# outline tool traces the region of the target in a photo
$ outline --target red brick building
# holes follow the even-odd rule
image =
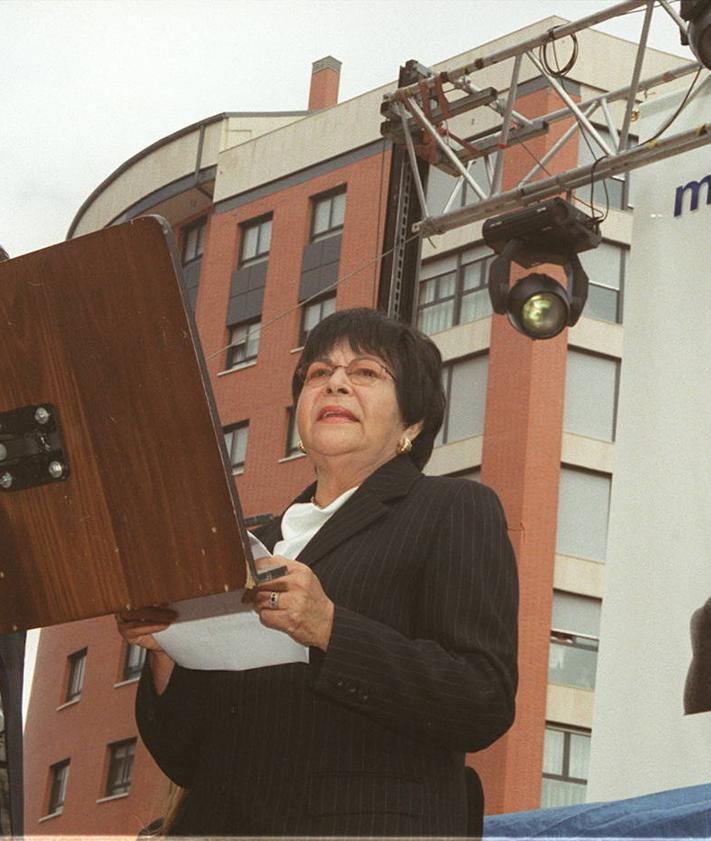
[[[492,317],[485,283],[490,252],[483,246],[479,222],[423,242],[415,314],[418,325],[433,336],[445,358],[449,411],[427,472],[464,475],[494,486],[504,502],[521,576],[520,684],[517,723],[499,744],[470,760],[484,775],[488,812],[512,811],[583,799],[591,723],[610,483],[614,465],[614,420],[622,335],[622,300],[630,220],[625,181],[609,180],[613,206],[603,227],[604,244],[587,259],[592,283],[589,303],[579,325],[551,341],[534,343],[512,330],[504,318]],[[174,227],[184,263],[185,285],[193,305],[243,509],[247,516],[279,512],[312,477],[308,463],[295,448],[296,434],[291,421],[290,380],[305,331],[333,309],[377,305],[393,147],[379,135],[381,97],[394,83],[337,105],[339,63],[329,57],[314,64],[308,111],[270,114],[225,113],[178,131],[127,161],[90,195],[71,225],[70,238],[148,212],[164,215]],[[167,785],[138,739],[132,710],[138,661],[116,634],[110,617],[42,631],[26,729],[26,834],[133,833],[162,812]],[[623,86],[633,45],[590,30],[580,34],[581,58],[565,83],[574,97]],[[555,110],[561,103],[531,65],[521,79],[516,108],[531,117]],[[546,135],[507,152],[504,183],[511,183],[550,147],[569,124],[562,120]],[[437,66],[442,69],[550,28],[550,19]],[[443,206],[455,180],[432,170],[427,192],[435,211]],[[550,171],[569,169],[587,154],[572,143],[547,164]],[[656,72],[674,63],[669,55],[650,53]],[[502,85],[500,69],[490,68],[487,84]]]

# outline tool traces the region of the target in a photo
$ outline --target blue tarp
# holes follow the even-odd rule
[[[711,838],[711,785],[705,784],[616,801],[584,804],[485,817],[484,837],[529,838]]]

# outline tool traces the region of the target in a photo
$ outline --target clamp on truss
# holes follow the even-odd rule
[[[423,218],[413,225],[413,230],[429,237],[484,218],[533,203],[694,148],[711,142],[711,123],[661,139],[630,148],[629,130],[636,113],[638,95],[698,71],[702,65],[691,61],[664,73],[640,79],[652,17],[656,7],[668,15],[685,38],[687,25],[667,0],[627,0],[574,22],[555,27],[538,36],[439,74],[415,62],[408,63],[418,80],[384,96],[382,134],[406,148]],[[606,20],[638,9],[645,11],[630,84],[576,103],[560,81],[575,63],[578,48],[576,33]],[[504,153],[509,147],[547,133],[552,123],[572,116],[574,122],[513,188],[502,191]],[[560,109],[532,120],[514,109],[524,57],[528,59],[565,104]],[[432,216],[428,211],[425,188],[417,166],[418,158],[458,178],[443,213]],[[593,163],[534,181],[546,164],[578,131],[586,139],[596,159]],[[448,121],[476,108],[487,108],[500,115],[496,125],[469,138],[459,137],[450,130]],[[513,58],[513,66],[506,96],[492,87],[478,87],[472,78],[477,71]],[[547,45],[572,36],[575,51],[564,68],[553,70],[544,56]],[[460,208],[451,209],[465,182],[480,200]],[[610,112],[610,103],[624,103],[624,114],[619,132]],[[475,179],[470,168],[478,161],[484,161],[485,184]],[[594,116],[607,126],[607,140],[590,119]]]

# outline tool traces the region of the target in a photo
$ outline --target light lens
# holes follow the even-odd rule
[[[526,330],[530,335],[541,338],[547,338],[557,335],[566,324],[568,315],[567,309],[561,299],[556,295],[546,292],[532,295],[524,304],[521,311],[521,321]]]
[[[513,327],[533,339],[549,339],[559,334],[569,322],[570,303],[567,291],[555,280],[544,274],[531,274],[517,282],[510,291],[507,308],[507,315]]]

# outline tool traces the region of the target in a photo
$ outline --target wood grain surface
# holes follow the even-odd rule
[[[156,217],[145,217],[0,264],[0,413],[26,405],[52,403],[57,407],[70,473],[68,480],[25,490],[0,491],[0,631],[4,632],[65,622],[245,586],[244,532],[232,478],[227,469],[221,431],[191,316],[186,313],[168,224]]]

